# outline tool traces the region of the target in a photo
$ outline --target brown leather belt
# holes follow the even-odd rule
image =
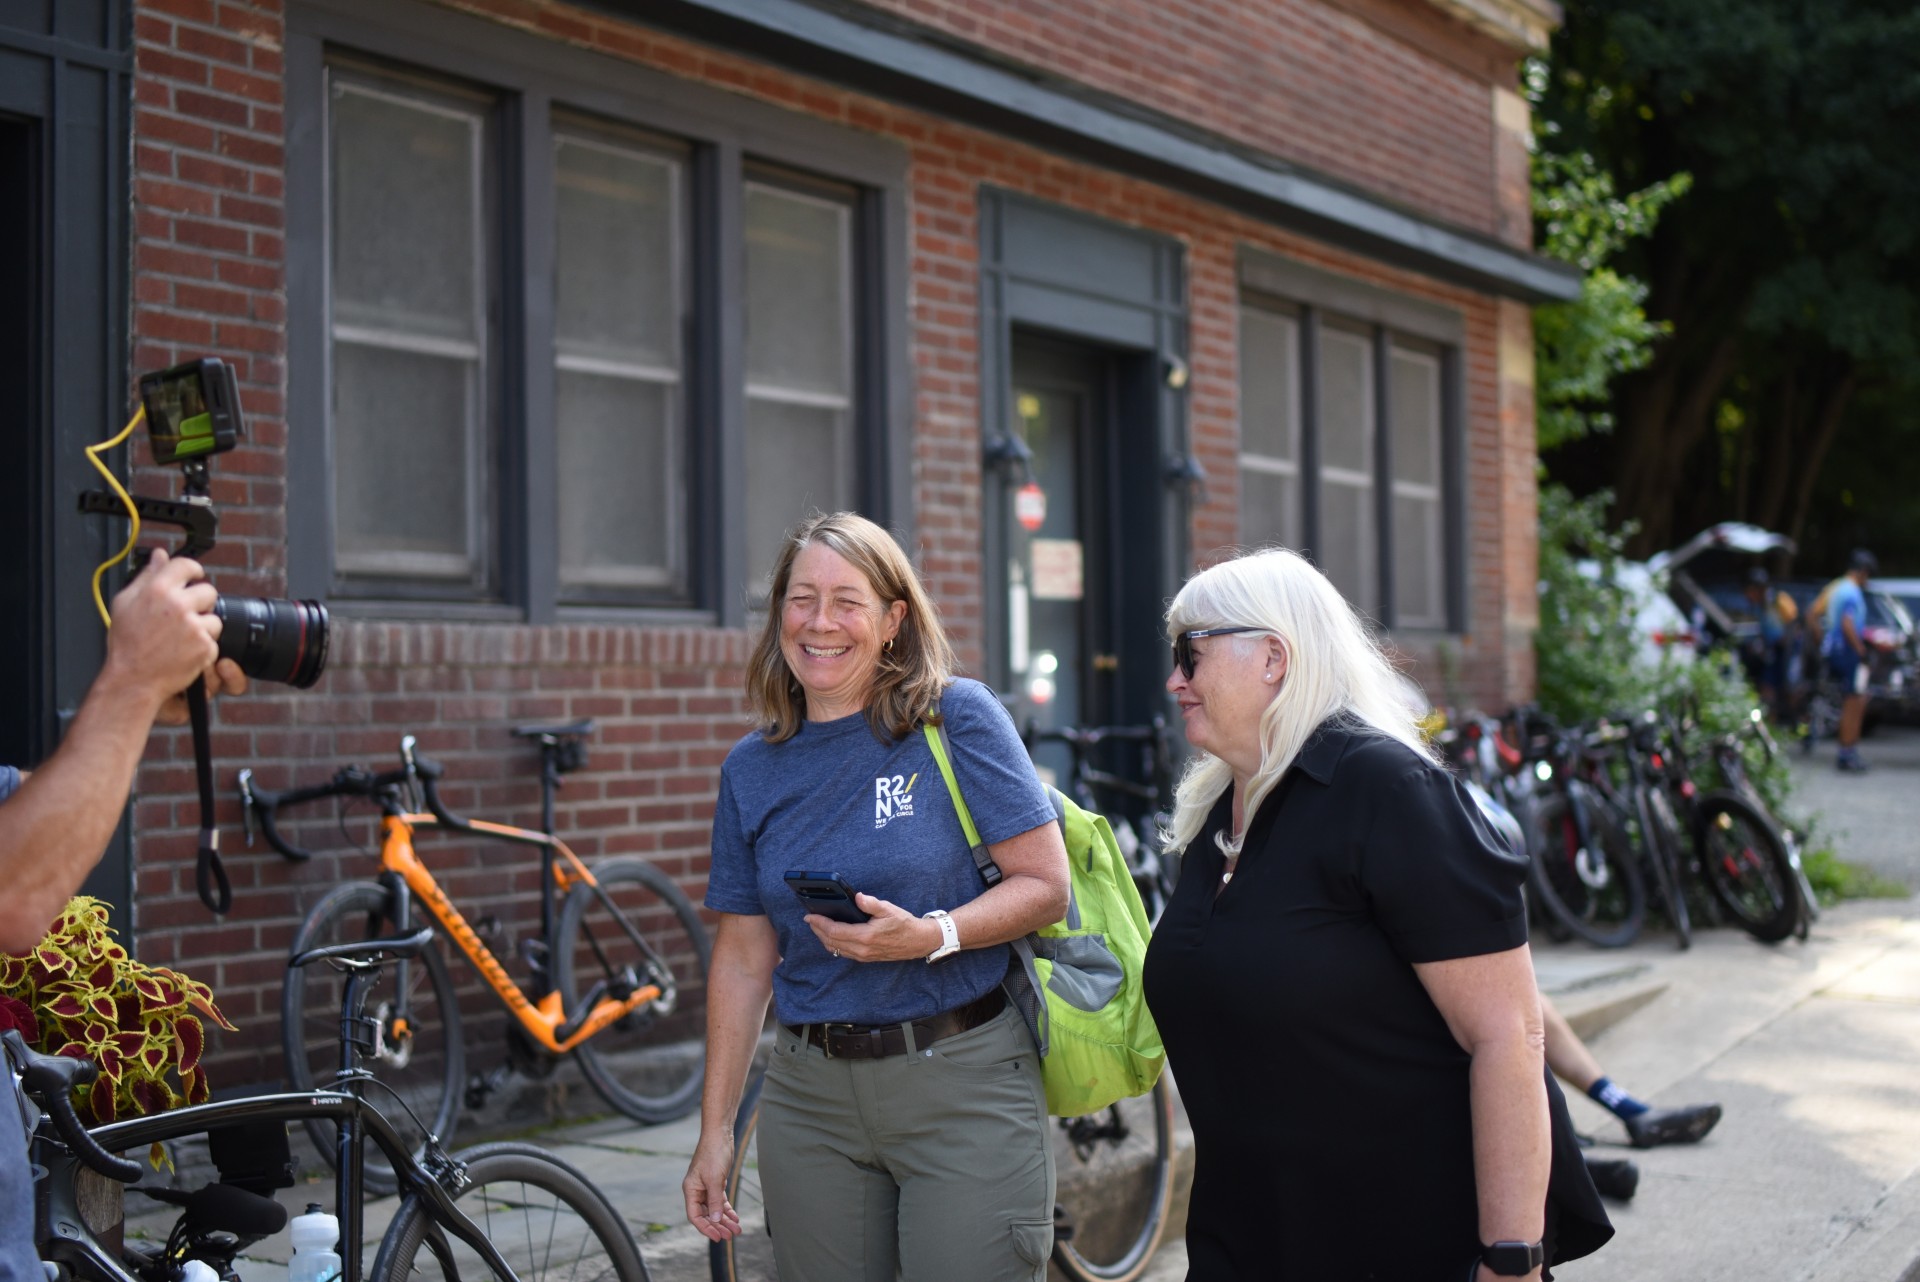
[[[844,1023],[817,1023],[803,1026],[785,1025],[789,1032],[822,1049],[828,1058],[874,1059],[906,1054],[910,1048],[902,1023],[867,1025]],[[924,1048],[932,1043],[978,1027],[999,1014],[1005,1007],[1005,993],[997,986],[976,1000],[925,1019],[911,1021],[914,1048]]]

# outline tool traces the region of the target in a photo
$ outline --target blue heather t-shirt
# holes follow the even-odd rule
[[[806,912],[783,878],[789,869],[839,874],[857,891],[880,897],[918,916],[936,908],[953,909],[985,891],[931,749],[920,732],[890,744],[876,738],[863,713],[829,722],[805,722],[793,738],[774,745],[755,731],[736,744],[723,766],[713,829],[711,869],[705,904],[716,912],[769,917],[783,957],[773,976],[776,1017],[788,1025],[822,1022],[888,1023],[920,1018],[957,1007],[985,994],[1003,978],[1009,964],[1007,947],[969,948],[932,966],[921,960],[865,964],[831,957],[802,919]],[[990,846],[1054,821],[1054,811],[1005,708],[991,691],[976,681],[958,678],[941,699],[955,773],[982,840]]]

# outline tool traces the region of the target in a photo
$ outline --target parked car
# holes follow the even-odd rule
[[[1890,577],[1876,577],[1871,580],[1871,588],[1884,592],[1898,600],[1912,618],[1920,622],[1920,578]]]
[[[1691,663],[1695,658],[1697,636],[1687,616],[1668,595],[1665,577],[1641,562],[1617,561],[1614,565],[1613,582],[1620,588],[1630,604],[1632,616],[1629,622],[1638,640],[1637,661],[1649,669],[1665,663]],[[1575,567],[1586,578],[1599,581],[1601,576],[1599,562],[1582,559]]]

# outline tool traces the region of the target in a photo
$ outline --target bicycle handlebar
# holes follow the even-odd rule
[[[1155,723],[1147,726],[1116,726],[1083,728],[1067,727],[1045,729],[1029,724],[1025,737],[1030,742],[1059,742],[1086,749],[1110,740],[1155,744],[1161,744],[1166,738],[1164,719],[1156,716]]]
[[[404,812],[403,792],[417,783],[424,804],[440,825],[453,829],[467,829],[468,823],[447,811],[437,795],[437,781],[445,774],[443,765],[414,753],[414,738],[406,735],[402,743],[403,766],[400,770],[374,773],[350,765],[338,771],[325,783],[272,792],[254,784],[251,768],[241,770],[237,780],[250,842],[253,823],[257,820],[267,843],[289,861],[300,862],[312,859],[315,853],[286,840],[278,831],[276,818],[280,808],[332,797],[361,797],[377,801],[385,814]]]
[[[131,1184],[142,1178],[141,1163],[116,1156],[100,1145],[77,1117],[70,1094],[73,1088],[91,1083],[99,1073],[93,1061],[63,1056],[44,1055],[29,1048],[17,1029],[9,1029],[3,1034],[9,1056],[20,1069],[21,1077],[18,1089],[28,1094],[51,1119],[57,1132],[83,1164],[114,1181]]]

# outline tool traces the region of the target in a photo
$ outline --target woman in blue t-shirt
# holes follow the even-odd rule
[[[708,1062],[700,1139],[683,1187],[691,1223],[720,1242],[742,1231],[724,1188],[735,1145],[731,1126],[771,999],[778,1024],[759,1115],[759,1163],[773,1248],[782,1282],[1043,1279],[1052,1245],[1053,1178],[1039,1065],[1029,1033],[999,987],[1008,967],[1008,943],[1064,915],[1070,878],[1055,814],[1004,708],[985,686],[952,677],[952,651],[910,562],[886,530],[855,514],[814,516],[791,531],[773,568],[767,620],[749,665],[746,688],[759,728],[736,744],[721,769],[706,906],[720,914],[709,978]],[[930,711],[943,718],[979,833],[1005,877],[985,889],[920,725]],[[852,925],[807,912],[785,878],[793,870],[844,879],[868,920]]]

